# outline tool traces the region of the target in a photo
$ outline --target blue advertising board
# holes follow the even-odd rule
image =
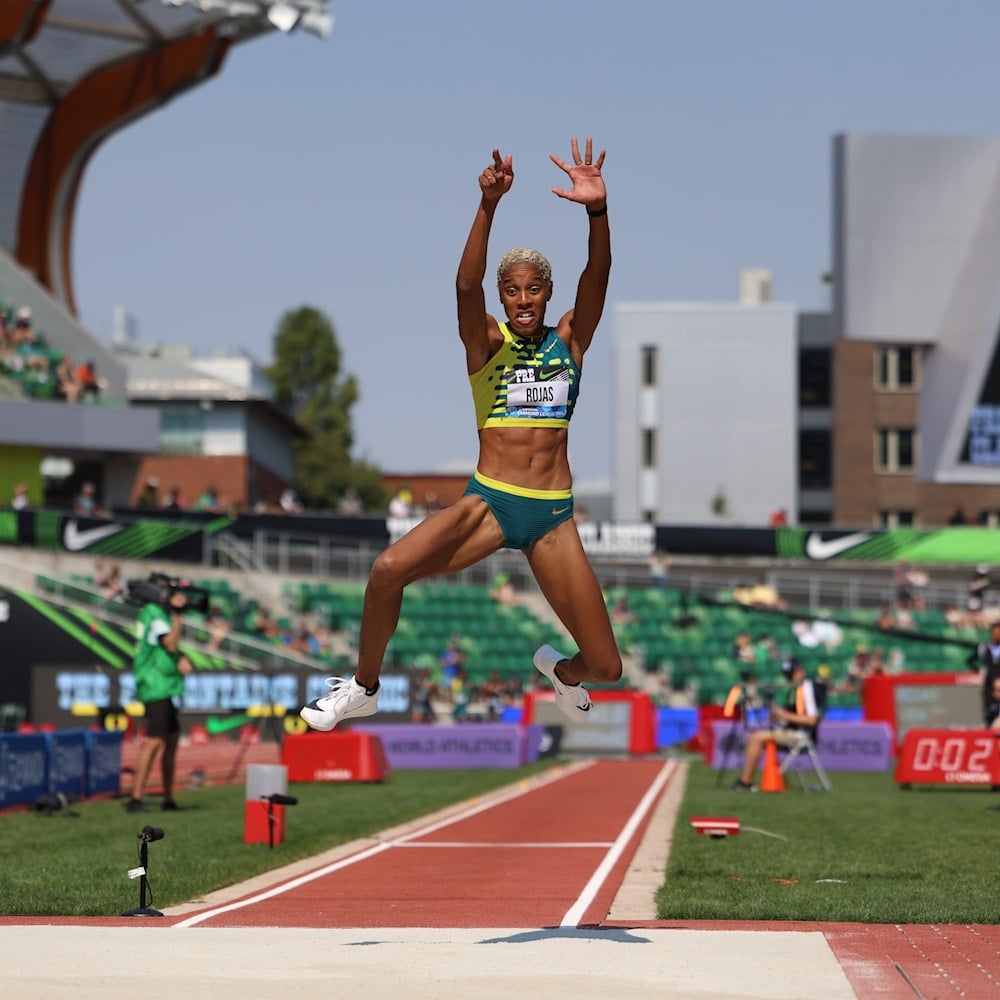
[[[103,793],[118,793],[120,786],[121,756],[124,733],[120,731],[87,731],[86,736],[87,759],[85,795],[91,796]]]
[[[0,734],[0,807],[34,803],[40,797],[48,793],[48,756],[46,736],[41,734]]]
[[[83,797],[86,793],[86,767],[87,763],[86,742],[86,730],[66,730],[45,734],[48,754],[48,771],[47,790],[49,794],[61,794],[74,798]]]

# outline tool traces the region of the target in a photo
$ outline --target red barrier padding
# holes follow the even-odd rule
[[[273,846],[283,843],[285,828],[285,805],[273,804],[263,800],[245,801],[244,843],[266,843]],[[268,828],[273,820],[273,832]]]
[[[390,771],[381,739],[377,736],[369,733],[340,732],[324,733],[311,732],[306,734],[285,736],[282,747],[281,761],[288,769],[288,782],[342,781],[347,782],[380,782],[389,777]]]

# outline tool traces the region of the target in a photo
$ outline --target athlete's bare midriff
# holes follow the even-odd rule
[[[571,488],[572,480],[567,451],[568,429],[563,427],[486,427],[479,431],[480,445],[478,471],[486,477],[527,489],[544,490],[565,490]]]

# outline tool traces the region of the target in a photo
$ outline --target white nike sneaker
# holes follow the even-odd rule
[[[300,710],[300,716],[313,729],[324,732],[329,732],[339,723],[346,719],[364,717],[372,715],[378,710],[379,691],[369,695],[364,687],[353,678],[329,677],[326,682],[331,689],[327,694],[309,703]]]
[[[567,658],[549,645],[543,645],[534,654],[533,661],[536,669],[551,681],[554,688],[557,707],[569,718],[576,721],[586,721],[592,705],[589,693],[582,684],[568,685],[560,681],[556,674],[556,665]]]

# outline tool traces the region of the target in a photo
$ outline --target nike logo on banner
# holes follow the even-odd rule
[[[865,532],[857,532],[836,539],[824,540],[821,534],[812,533],[807,536],[805,544],[805,551],[807,556],[812,559],[821,561],[833,558],[863,543],[872,537],[871,533]]]
[[[66,523],[63,534],[63,543],[65,548],[71,552],[82,550],[106,538],[118,533],[124,529],[123,525],[108,525],[87,529],[80,529],[77,521],[71,520]]]

